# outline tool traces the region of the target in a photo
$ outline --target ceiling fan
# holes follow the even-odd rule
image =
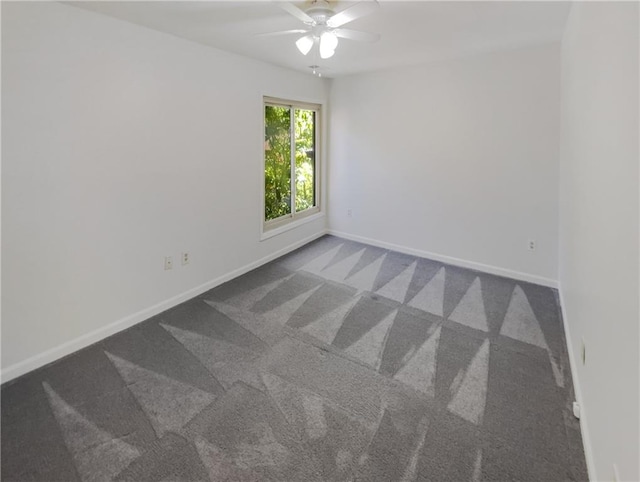
[[[334,55],[338,43],[338,39],[342,38],[359,41],[374,42],[380,39],[380,35],[372,33],[342,28],[342,26],[356,19],[376,11],[379,7],[377,0],[362,1],[335,14],[330,2],[326,0],[313,0],[310,6],[304,10],[291,3],[278,2],[279,6],[305,24],[306,28],[267,33],[261,35],[276,35],[300,33],[306,34],[296,41],[297,48],[303,55],[307,55],[314,45],[318,44],[321,59],[329,58]]]

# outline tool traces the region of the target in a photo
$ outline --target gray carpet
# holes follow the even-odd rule
[[[86,349],[2,387],[2,480],[7,481],[399,481],[562,481],[587,479],[579,425],[570,413],[574,395],[556,293],[552,289],[476,272],[336,238],[328,235],[288,255]]]

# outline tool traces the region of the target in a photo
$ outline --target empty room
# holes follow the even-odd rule
[[[1,1],[1,479],[8,482],[373,481],[387,482],[640,481],[640,243],[639,2],[309,0],[293,1]]]

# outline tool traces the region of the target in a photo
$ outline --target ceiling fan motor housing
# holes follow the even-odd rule
[[[327,21],[334,13],[328,2],[325,0],[315,0],[311,5],[305,12],[308,15],[313,19],[316,25],[325,25]]]

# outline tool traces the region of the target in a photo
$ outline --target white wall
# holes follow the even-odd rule
[[[592,480],[614,480],[613,463],[618,465],[620,480],[640,480],[639,418],[639,295],[638,178],[639,150],[638,3],[578,3],[573,4],[562,43],[562,126],[561,149],[559,277],[570,348],[577,378],[574,382],[583,408],[583,433],[587,439],[587,452]],[[586,342],[586,365],[580,361],[581,339]]]
[[[539,282],[552,285],[557,278],[557,190],[558,176],[560,65],[558,44],[554,44],[337,79],[332,84],[331,101],[329,183],[331,187],[329,205],[330,229],[399,246],[434,257],[441,255],[471,262],[465,264]],[[534,253],[527,250],[528,239],[537,240],[537,249]],[[347,209],[352,209],[352,219],[347,216]]]
[[[146,309],[200,286],[324,231],[326,219],[319,219],[286,233],[259,243],[261,213],[262,95],[326,102],[328,93],[323,80],[256,62],[70,6],[54,3],[2,2],[2,237],[3,261],[2,272],[2,367],[5,380],[53,359],[149,315],[168,304]],[[191,264],[183,268],[178,261],[181,250],[191,253]],[[166,254],[174,257],[175,270],[164,272],[163,261]]]

